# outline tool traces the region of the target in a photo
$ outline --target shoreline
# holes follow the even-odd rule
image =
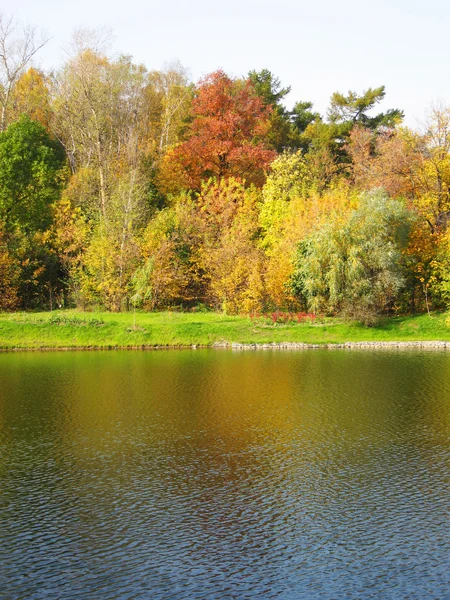
[[[242,351],[255,350],[302,350],[325,349],[329,350],[340,349],[369,349],[373,350],[384,349],[446,349],[450,349],[450,342],[437,340],[433,341],[422,340],[424,341],[369,341],[334,343],[325,343],[321,344],[296,342],[248,343],[226,342],[216,342],[212,344],[179,344],[133,345],[75,346],[9,347],[0,348],[0,353],[21,352],[49,352],[58,351],[62,352],[81,351],[116,351],[120,350],[135,351],[188,350],[223,349]]]
[[[426,315],[386,318],[374,328],[336,318],[325,318],[320,321],[296,323],[270,323],[252,320],[245,316],[231,316],[218,313],[185,313],[168,311],[149,313],[85,313],[73,310],[54,313],[0,313],[0,352],[35,351],[69,351],[73,350],[94,351],[121,350],[204,349],[224,348],[235,351],[256,350],[347,349],[418,348],[450,348],[450,313],[436,313],[431,317]]]

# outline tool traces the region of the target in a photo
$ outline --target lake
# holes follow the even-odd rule
[[[184,351],[11,353],[0,355],[0,599],[37,599],[283,599],[441,599],[450,598],[450,353],[445,351],[343,350],[272,351],[188,350]]]

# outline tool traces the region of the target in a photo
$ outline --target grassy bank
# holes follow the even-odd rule
[[[424,341],[433,340],[450,341],[450,327],[446,322],[449,318],[449,313],[385,319],[374,328],[335,319],[326,319],[300,323],[274,324],[267,320],[251,320],[247,317],[235,317],[212,313],[183,313],[169,312],[136,314],[136,326],[134,326],[134,316],[130,313],[84,313],[76,311],[59,311],[51,313],[0,313],[0,348],[5,349],[45,348],[118,347],[210,345],[227,342],[249,343],[298,342],[313,344],[323,344],[368,341]]]

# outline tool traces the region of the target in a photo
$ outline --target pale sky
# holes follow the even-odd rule
[[[450,4],[443,0],[380,0],[371,3],[352,0],[228,0],[222,3],[203,0],[120,0],[2,0],[1,10],[7,16],[14,15],[18,21],[44,29],[51,39],[37,57],[36,64],[45,69],[57,68],[65,59],[63,47],[68,45],[72,32],[79,27],[109,27],[115,35],[114,51],[132,56],[136,62],[143,62],[148,69],[161,69],[167,63],[177,59],[188,69],[194,81],[220,67],[233,76],[244,76],[249,70],[267,68],[280,78],[283,85],[293,87],[286,104],[291,105],[298,100],[311,100],[318,111],[324,114],[331,94],[335,91],[346,92],[350,90],[361,92],[369,87],[386,86],[386,99],[381,108],[400,108],[405,111],[407,124],[415,128],[433,102],[442,101],[450,104]]]

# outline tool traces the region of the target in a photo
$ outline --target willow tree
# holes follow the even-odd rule
[[[415,216],[401,201],[390,199],[385,192],[379,190],[361,196],[359,207],[350,213],[347,219],[329,221],[299,244],[295,270],[292,280],[292,291],[305,302],[310,310],[332,314],[342,314],[357,318],[366,323],[371,323],[382,313],[392,308],[394,302],[405,283],[406,268],[403,251],[406,247]]]

